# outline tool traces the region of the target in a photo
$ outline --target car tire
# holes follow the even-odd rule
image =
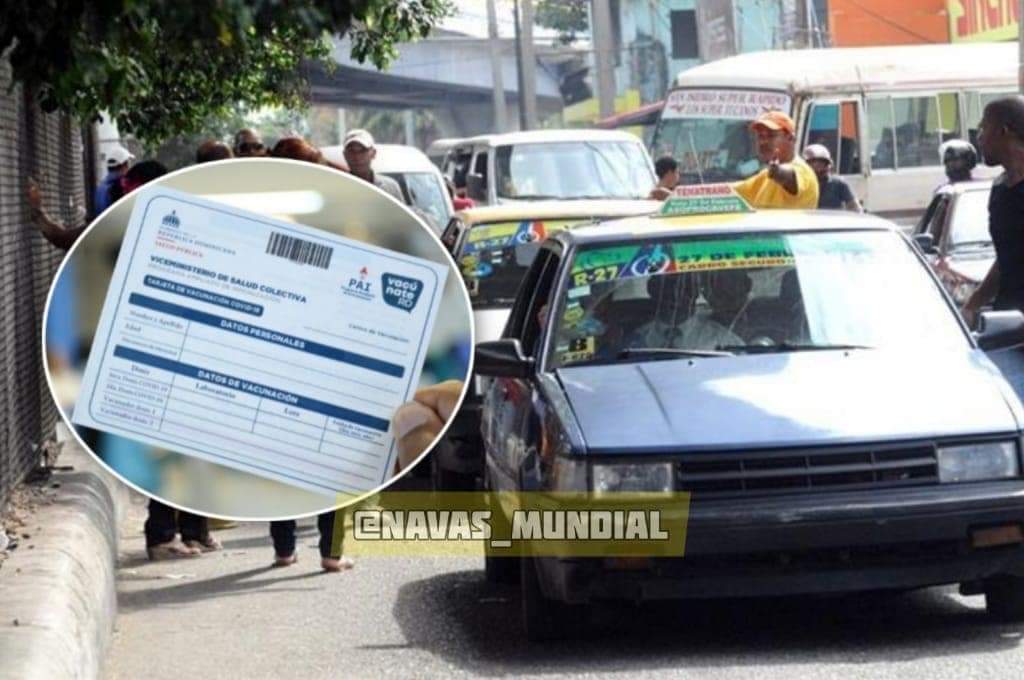
[[[992,578],[985,583],[986,608],[989,615],[1002,622],[1024,622],[1024,577],[1006,575]]]
[[[585,605],[572,605],[551,600],[545,597],[541,587],[536,558],[522,558],[520,572],[523,627],[527,639],[532,642],[554,641],[570,637],[577,633],[580,627],[585,625],[589,617],[589,608]]]

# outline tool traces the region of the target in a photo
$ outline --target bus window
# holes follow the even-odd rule
[[[893,117],[891,101],[888,97],[882,98],[868,98],[867,103],[867,110],[869,130],[869,147],[871,155],[871,169],[895,169],[895,145],[893,133]]]
[[[933,166],[939,165],[938,148],[941,143],[937,98],[930,95],[919,97],[894,97],[892,101],[896,147],[896,164],[898,168]]]
[[[835,170],[839,175],[859,174],[861,170],[859,141],[857,104],[853,100],[839,103],[816,104],[812,107],[807,130],[805,145],[814,144],[821,144],[827,147],[832,155]]]
[[[958,95],[954,93],[948,92],[946,93],[941,93],[937,96],[938,102],[939,123],[940,135],[940,144],[950,139],[961,139],[963,135],[960,117],[960,110],[958,102]]]

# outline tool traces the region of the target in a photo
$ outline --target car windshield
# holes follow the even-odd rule
[[[442,229],[450,217],[449,208],[444,196],[445,189],[437,175],[430,172],[410,172],[406,173],[384,173],[398,182],[408,203],[415,208],[430,221],[438,232]]]
[[[950,248],[967,247],[992,247],[988,226],[988,201],[990,193],[988,188],[981,190],[966,191],[956,198],[951,219]]]
[[[643,147],[639,141],[635,142],[578,141],[505,145],[496,148],[496,190],[498,198],[518,200],[603,198],[645,198],[656,181]]]
[[[470,295],[471,303],[474,309],[510,307],[516,296],[520,283],[538,251],[540,242],[547,236],[574,224],[581,222],[583,218],[536,221],[510,221],[473,225],[466,236],[457,258],[460,269]]]
[[[925,340],[929,349],[967,347],[964,333],[931,277],[909,247],[897,234],[884,232],[807,232],[794,234],[689,239],[590,246],[578,250],[570,267],[570,280],[557,311],[559,319],[554,342],[554,366],[685,357],[719,357],[724,355],[860,348],[916,348]]]
[[[680,162],[681,183],[688,184],[734,181],[746,178],[756,172],[760,167],[749,126],[750,122],[766,109],[790,110],[791,101],[789,96],[781,92],[751,91],[728,89],[683,89],[674,91],[668,97],[652,144],[655,157],[671,156]]]

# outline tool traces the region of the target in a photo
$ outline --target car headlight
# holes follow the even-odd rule
[[[595,495],[601,494],[631,492],[671,492],[673,488],[673,463],[638,463],[636,464],[596,464],[592,466],[592,489]]]
[[[959,482],[989,480],[1017,477],[1021,473],[1016,441],[1005,441],[938,447],[938,470],[940,482]]]

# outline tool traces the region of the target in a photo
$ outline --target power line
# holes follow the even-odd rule
[[[937,44],[938,41],[933,40],[892,21],[884,16],[865,7],[855,0],[847,0],[851,4],[855,6],[865,13],[874,18],[889,26],[929,44]]]

